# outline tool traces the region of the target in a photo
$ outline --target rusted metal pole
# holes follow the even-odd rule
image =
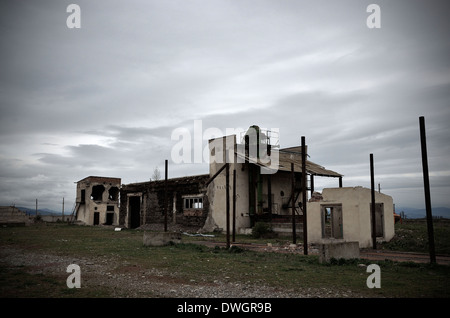
[[[268,197],[268,210],[270,223],[272,220],[272,211],[273,213],[272,206],[273,204],[272,199],[272,195],[271,178],[271,174],[268,174],[266,175],[267,179]]]
[[[227,249],[230,248],[230,210],[229,193],[229,189],[230,185],[229,182],[229,163],[226,163],[226,230],[227,246],[226,244]]]
[[[232,218],[232,242],[233,242],[237,241],[235,239],[236,221],[236,169],[234,165],[233,174],[233,195]]]
[[[423,174],[424,184],[425,202],[426,208],[427,224],[429,244],[430,263],[436,263],[435,247],[434,242],[434,233],[432,215],[431,199],[430,190],[429,176],[427,154],[426,137],[425,124],[425,120],[423,116],[419,117],[420,130],[421,146],[422,158]]]
[[[295,214],[295,197],[294,193],[295,189],[295,180],[294,163],[291,163],[291,169],[292,189],[291,194],[292,218],[292,236],[293,244],[296,244],[296,233]]]
[[[167,232],[167,194],[168,188],[167,184],[168,176],[168,161],[166,158],[165,163],[165,180],[164,185],[165,189],[164,194],[164,231]]]
[[[307,176],[306,167],[306,151],[305,136],[301,136],[302,168],[302,186],[303,220],[303,237],[304,255],[308,255],[307,229],[307,184],[306,180]]]
[[[371,208],[372,238],[372,243],[373,249],[376,249],[376,229],[375,208],[375,190],[374,173],[373,154],[370,154],[370,163],[371,183]]]

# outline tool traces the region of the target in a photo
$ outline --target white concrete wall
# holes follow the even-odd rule
[[[343,239],[340,241],[358,241],[361,248],[372,246],[370,205],[371,203],[371,190],[366,188],[358,187],[346,187],[342,188],[327,188],[322,191],[323,201],[319,202],[309,202],[307,208],[307,214],[308,242],[313,243],[324,243],[331,239],[322,239],[322,232],[321,206],[329,204],[342,204]],[[393,212],[393,200],[391,196],[376,192],[375,197],[375,202],[384,204],[384,216],[383,220],[384,232],[384,237],[376,240],[390,241],[395,234]]]
[[[85,190],[85,200],[83,204],[80,204],[77,215],[77,221],[81,221],[88,225],[94,225],[94,213],[99,211],[99,224],[103,224],[106,223],[106,213],[114,213],[113,225],[118,225],[119,221],[119,209],[118,204],[119,200],[115,201],[109,201],[109,189],[113,187],[120,188],[120,184],[112,184],[112,185],[101,183],[94,182],[90,182],[88,186],[85,182],[81,182],[77,184],[77,195],[76,202],[81,202],[81,190]],[[94,201],[90,199],[92,188],[96,185],[103,185],[105,189],[102,195],[102,201]],[[107,211],[107,205],[114,206],[114,211]]]
[[[249,213],[249,208],[248,169],[241,169],[246,165],[243,163],[235,163],[236,160],[232,157],[234,152],[234,147],[236,140],[235,135],[213,139],[209,144],[210,158],[210,174],[211,178],[226,162],[226,153],[225,148],[228,147],[229,160],[230,164],[229,179],[230,224],[230,230],[232,225],[233,180],[233,169],[236,168],[236,229],[237,233],[244,233],[250,228],[251,224]],[[225,169],[209,184],[207,193],[210,204],[210,215],[217,227],[226,230],[226,173]],[[291,193],[291,173],[280,171],[272,176],[271,181],[271,191],[273,195],[272,207],[274,208],[273,213],[280,214],[290,215],[292,212],[290,208],[284,210],[282,207],[283,200],[288,200]],[[267,176],[263,174],[263,194],[267,196],[268,192],[267,181]],[[296,202],[296,207],[302,198],[301,193]],[[268,207],[268,202],[264,202],[264,207]],[[283,191],[284,196],[280,195]]]

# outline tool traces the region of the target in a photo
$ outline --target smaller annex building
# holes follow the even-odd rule
[[[344,242],[358,241],[360,248],[366,248],[372,246],[371,189],[358,186],[359,187],[327,188],[323,189],[322,194],[315,193],[307,205],[307,214],[308,242],[315,243]],[[375,192],[375,217],[376,241],[390,241],[395,235],[394,222],[393,200],[391,196],[379,192]]]
[[[77,182],[76,205],[74,211],[74,220],[81,222],[87,225],[98,225],[102,224],[107,225],[119,225],[119,195],[121,183],[121,178],[93,176],[89,176]]]

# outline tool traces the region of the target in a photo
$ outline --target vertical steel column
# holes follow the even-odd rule
[[[295,214],[295,198],[294,194],[295,188],[295,180],[294,163],[291,163],[291,175],[292,187],[291,194],[292,218],[292,234],[293,244],[296,244],[296,233]]]
[[[168,189],[167,185],[168,175],[168,161],[166,158],[165,163],[165,180],[164,185],[165,189],[164,194],[164,231],[167,232],[167,193]]]
[[[230,248],[230,210],[229,193],[229,189],[230,185],[229,184],[229,163],[224,164],[226,165],[226,227],[227,249]]]
[[[232,242],[235,242],[236,218],[236,169],[234,164],[233,175],[233,199],[232,204],[233,202],[232,211]]]
[[[429,176],[427,154],[426,138],[425,125],[425,120],[423,116],[419,117],[420,130],[421,146],[422,158],[423,174],[424,184],[425,202],[426,208],[427,224],[429,244],[430,263],[436,263],[435,247],[434,242],[434,233],[432,215],[431,200],[430,189]]]
[[[376,249],[376,230],[375,209],[375,199],[374,170],[373,158],[373,154],[370,154],[370,163],[371,183],[371,210],[372,230],[372,243],[373,249]]]
[[[307,183],[306,160],[306,153],[305,136],[301,136],[302,168],[302,190],[303,212],[303,237],[304,255],[308,255],[307,229]]]

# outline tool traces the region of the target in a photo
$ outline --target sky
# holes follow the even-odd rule
[[[8,1],[0,0],[0,205],[13,205],[34,208],[37,198],[40,207],[61,211],[64,197],[66,213],[74,207],[77,181],[91,175],[121,178],[123,184],[150,180],[156,167],[164,177],[164,161],[169,159],[169,178],[209,173],[208,163],[174,163],[170,153],[179,140],[171,136],[175,130],[184,128],[192,133],[192,141],[207,146],[207,136],[194,136],[194,123],[201,123],[202,133],[212,128],[225,134],[228,129],[245,129],[252,125],[279,131],[281,148],[298,146],[305,135],[310,160],[344,175],[342,185],[370,187],[370,153],[374,156],[375,182],[382,192],[392,196],[397,206],[421,208],[425,206],[420,142],[419,117],[425,116],[432,205],[450,207],[450,25],[448,1],[375,0],[365,1],[239,0],[55,1]],[[336,178],[315,178],[316,189],[339,186]],[[71,3],[79,5],[79,11],[67,10]],[[370,4],[377,4],[380,10],[367,10]],[[379,27],[370,28],[377,21]],[[80,28],[72,27],[78,21]]]

